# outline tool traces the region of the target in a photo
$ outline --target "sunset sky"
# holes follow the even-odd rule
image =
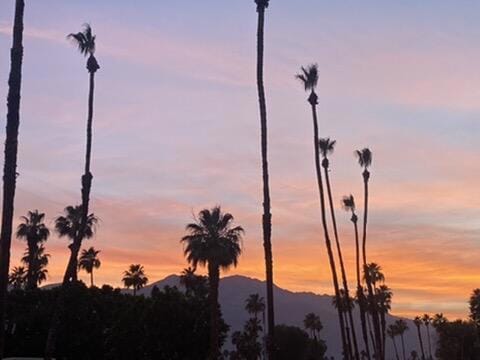
[[[337,216],[350,277],[354,276],[353,230],[348,215],[339,207],[342,195],[353,193],[362,208],[362,176],[353,152],[368,145],[373,151],[370,206],[369,260],[380,264],[394,293],[393,313],[403,315],[442,312],[451,317],[467,317],[470,290],[480,286],[480,49],[480,1],[361,1],[272,0],[266,16],[265,84],[267,89],[275,283],[290,290],[333,293],[320,223],[313,157],[311,119],[305,92],[293,76],[303,64],[319,63],[319,115],[321,136],[338,140],[331,164]],[[184,227],[200,209],[220,204],[245,228],[244,251],[239,266],[224,275],[239,274],[264,279],[264,269],[261,230],[261,190],[259,120],[255,80],[256,15],[254,0],[122,1],[80,1],[45,0],[26,2],[24,52],[16,218],[35,208],[46,213],[50,227],[66,205],[80,203],[80,178],[83,168],[88,78],[84,59],[65,37],[88,21],[97,35],[97,58],[100,65],[95,96],[92,211],[102,219],[95,238],[85,243],[101,250],[102,267],[96,273],[96,282],[120,285],[122,273],[130,263],[143,263],[152,282],[187,267],[179,240],[184,234]],[[14,1],[0,1],[0,96],[5,114]],[[46,245],[51,257],[49,282],[59,282],[68,258],[67,240],[51,236]],[[14,238],[12,266],[17,265],[26,244]]]

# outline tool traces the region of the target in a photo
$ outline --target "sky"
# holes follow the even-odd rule
[[[340,205],[341,196],[352,193],[361,209],[363,192],[361,171],[353,152],[367,146],[373,151],[370,187],[368,243],[369,260],[380,264],[394,293],[392,313],[405,316],[441,312],[452,318],[468,316],[468,296],[480,283],[480,190],[477,183],[480,176],[480,77],[479,22],[480,3],[473,1],[364,1],[272,0],[266,14],[265,51],[265,81],[267,96],[273,228],[274,274],[276,284],[289,290],[332,294],[332,285],[321,227],[313,157],[311,116],[303,87],[293,78],[302,65],[319,64],[319,118],[321,135],[338,141],[331,159],[331,175],[337,219],[349,276],[354,284],[354,241],[352,224]],[[261,186],[259,120],[255,76],[257,16],[253,0],[157,1],[80,1],[45,0],[26,2],[24,56],[15,223],[30,209],[44,211],[50,228],[65,206],[80,203],[80,178],[83,168],[88,82],[85,60],[65,37],[88,21],[97,35],[97,58],[101,67],[96,76],[94,127],[92,210],[101,220],[95,237],[84,244],[101,250],[102,267],[95,274],[96,283],[120,285],[123,271],[132,263],[143,263],[151,282],[180,271],[187,266],[180,241],[186,226],[201,209],[219,204],[246,230],[239,266],[222,275],[238,274],[265,279],[261,230]],[[6,99],[14,1],[1,1],[0,6],[0,98]],[[68,240],[52,235],[45,246],[51,255],[48,283],[60,282],[68,257]],[[18,265],[26,243],[13,239],[12,266]]]

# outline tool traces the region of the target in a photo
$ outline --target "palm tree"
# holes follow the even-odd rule
[[[20,101],[23,54],[23,29],[24,7],[24,0],[16,0],[13,30],[13,39],[11,51],[11,58],[9,80],[8,79],[9,88],[7,98],[7,116],[6,135],[4,151],[3,192],[2,216],[0,240],[0,329],[5,329],[5,314],[9,276],[10,255],[14,210],[14,201],[16,185],[17,169],[18,135],[18,131],[20,119]],[[0,331],[0,358],[2,358],[5,344],[5,336],[4,331]]]
[[[65,214],[56,218],[55,223],[55,229],[59,237],[68,237],[72,242],[69,246],[71,252],[70,261],[74,261],[76,248],[75,242],[79,239],[90,239],[94,235],[98,221],[98,218],[93,214],[88,215],[85,225],[83,225],[83,208],[81,204],[77,206],[67,206],[64,210]],[[72,279],[76,278],[77,269],[75,269],[75,275],[67,272],[64,277],[63,281],[64,285]]]
[[[305,315],[304,322],[304,326],[306,330],[311,332],[310,333],[311,337],[315,340],[318,340],[317,334],[319,336],[320,331],[323,329],[323,325],[321,322],[320,318],[317,314],[313,313],[309,313]]]
[[[146,275],[145,276],[145,271],[143,266],[139,264],[131,264],[128,270],[124,272],[124,276],[122,279],[122,281],[127,288],[132,287],[133,291],[133,296],[136,296],[136,292],[142,288],[148,283],[148,279]]]
[[[17,266],[12,269],[12,270],[9,276],[9,283],[13,288],[18,290],[23,288],[26,282],[27,273],[24,267],[22,266]]]
[[[267,134],[267,114],[263,74],[264,46],[264,33],[265,11],[269,4],[269,0],[255,0],[258,15],[257,36],[257,85],[260,116],[261,138],[262,174],[263,184],[263,215],[262,219],[264,252],[265,254],[266,276],[267,312],[268,329],[267,334],[267,351],[269,360],[274,360],[274,329],[275,325],[274,316],[273,279],[273,258],[271,238],[272,218],[270,210],[270,195],[269,182]]]
[[[339,286],[334,257],[327,225],[324,188],[323,187],[320,163],[319,140],[319,129],[317,117],[316,107],[318,104],[318,97],[315,91],[318,81],[318,66],[314,64],[307,67],[301,67],[301,73],[296,75],[296,78],[301,81],[304,86],[305,91],[311,91],[308,100],[311,106],[313,121],[315,165],[318,187],[320,200],[321,216],[321,220],[323,228],[325,241],[330,265],[335,294],[338,304],[340,301]],[[345,357],[349,357],[349,353],[347,344],[344,319],[342,311],[338,308],[337,310],[338,314],[341,334],[343,353]]]
[[[368,271],[373,288],[374,290],[378,289],[376,287],[377,283],[382,283],[385,281],[385,277],[382,271],[382,269],[378,264],[374,263],[369,263],[368,265],[367,263],[366,271]],[[364,278],[366,279],[366,274],[364,274]]]
[[[369,346],[367,325],[366,318],[366,308],[365,299],[361,282],[360,259],[360,248],[359,244],[358,223],[358,217],[355,211],[356,209],[354,197],[350,194],[349,196],[343,196],[342,203],[344,210],[351,213],[351,222],[353,223],[355,236],[356,256],[356,268],[357,290],[357,299],[359,306],[361,322],[362,333],[365,347],[365,353],[368,359],[370,359],[370,351]]]
[[[27,216],[22,216],[21,218],[22,222],[18,225],[15,237],[26,240],[28,249],[27,254],[28,258],[26,262],[27,266],[27,289],[33,289],[37,287],[38,280],[34,276],[32,264],[34,263],[35,255],[37,252],[40,244],[44,243],[48,238],[50,234],[50,231],[44,223],[45,214],[36,210],[28,212]]]
[[[364,192],[364,210],[363,227],[362,248],[364,272],[367,265],[366,247],[368,214],[368,184],[370,176],[369,168],[372,162],[372,152],[367,148],[356,151],[359,165],[363,168]],[[367,276],[366,281],[368,292],[368,299],[372,309],[372,316],[375,338],[375,342],[374,346],[376,350],[377,357],[383,360],[384,359],[383,348],[381,341],[380,320],[379,322],[378,310],[374,298],[374,293],[371,281],[369,276]]]
[[[429,354],[429,359],[432,359],[431,343],[430,332],[430,324],[432,323],[432,319],[429,314],[424,314],[422,317],[422,321],[423,321],[425,326],[426,326],[427,331],[427,335]]]
[[[241,226],[233,226],[234,217],[228,213],[222,213],[221,208],[217,206],[210,210],[206,209],[200,211],[198,218],[195,222],[187,225],[186,230],[188,234],[183,237],[181,241],[185,244],[184,253],[189,263],[195,268],[199,265],[208,267],[209,287],[209,294],[211,318],[210,331],[210,352],[209,359],[214,360],[218,359],[220,355],[219,338],[219,314],[218,291],[219,285],[220,269],[226,270],[232,266],[236,266],[241,252],[240,242],[244,231]]]
[[[33,281],[33,285],[36,289],[42,282],[46,281],[48,272],[47,268],[49,261],[50,254],[46,254],[44,246],[40,245],[35,249],[33,255],[28,250],[24,255],[21,260],[27,267],[28,270],[27,275],[30,271]],[[28,285],[28,279],[27,281],[27,287]]]
[[[395,339],[396,335],[398,335],[398,330],[395,324],[390,324],[387,329],[387,333],[388,337],[390,337],[393,343],[395,352],[396,360],[400,360],[398,353],[398,351]]]
[[[263,313],[265,310],[265,302],[263,297],[262,296],[261,298],[259,294],[251,294],[246,300],[245,304],[245,308],[249,314],[253,315],[253,319],[257,319],[259,314]]]
[[[406,356],[404,338],[404,333],[409,329],[407,324],[403,319],[399,319],[395,321],[395,325],[397,332],[400,336],[401,338],[402,348],[403,360],[406,360]]]
[[[329,174],[329,162],[328,155],[334,152],[336,141],[329,138],[321,138],[319,141],[319,146],[322,157],[322,166],[324,169],[325,180],[326,184],[328,197],[331,216],[339,261],[341,270],[343,286],[345,293],[346,293],[345,298],[347,302],[351,301],[349,294],[349,290],[347,277],[345,268],[338,234],[338,230],[333,202],[332,192]],[[351,304],[346,304],[347,313],[346,314],[350,323],[350,330],[351,332],[355,355],[355,359],[360,360],[360,359],[353,317]]]
[[[96,48],[95,37],[89,24],[85,24],[83,31],[76,33],[72,33],[67,36],[78,48],[81,54],[88,57],[87,62],[87,69],[89,73],[89,81],[88,112],[87,123],[86,142],[85,169],[81,179],[82,187],[81,193],[82,195],[82,206],[81,227],[83,228],[88,226],[89,201],[92,181],[93,176],[90,170],[91,157],[92,137],[93,108],[94,90],[94,82],[95,74],[99,67],[98,63],[94,55]],[[83,231],[80,231],[70,246],[71,254],[67,268],[65,278],[77,281],[78,256],[81,246],[83,238]]]
[[[79,261],[79,269],[83,269],[90,275],[91,287],[95,286],[94,285],[93,276],[93,270],[98,268],[102,265],[97,255],[101,252],[99,250],[95,250],[94,247],[91,247],[87,250],[83,249]]]
[[[417,333],[419,341],[421,352],[422,355],[421,360],[425,360],[425,355],[423,343],[423,340],[421,332],[421,326],[423,323],[423,321],[421,317],[420,316],[416,316],[413,321],[417,329]]]
[[[383,284],[379,286],[376,290],[376,296],[380,317],[382,336],[383,353],[385,353],[386,333],[386,314],[388,314],[391,309],[391,305],[392,299],[393,294],[391,290],[388,286]]]

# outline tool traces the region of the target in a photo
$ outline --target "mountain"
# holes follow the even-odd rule
[[[308,292],[294,292],[274,286],[274,292],[276,324],[284,324],[297,326],[303,328],[303,321],[305,314],[312,312],[317,313],[320,317],[324,327],[320,336],[326,341],[328,348],[328,355],[340,359],[341,349],[340,331],[336,309],[332,306],[332,297],[328,295],[320,295]],[[244,322],[248,319],[248,315],[244,308],[247,297],[251,294],[258,293],[265,298],[265,282],[255,279],[237,275],[222,278],[220,282],[220,302],[223,316],[226,322],[231,326],[230,334],[234,331],[242,329]],[[405,334],[405,345],[407,357],[412,350],[416,350],[420,354],[415,327],[412,320],[404,319],[408,324],[409,330]],[[137,292],[148,296],[154,285],[161,289],[166,286],[175,286],[181,288],[178,275],[170,275],[164,279],[153,283]],[[386,359],[395,359],[394,349],[391,340],[387,339]],[[361,349],[362,347],[360,321],[356,325],[357,340]],[[387,324],[393,323],[398,317],[387,315]],[[400,338],[397,338],[397,345],[401,356]],[[355,312],[354,318],[359,320],[359,315]],[[427,344],[425,333],[423,343]],[[435,342],[432,338],[432,347]],[[231,346],[228,340],[227,347]]]

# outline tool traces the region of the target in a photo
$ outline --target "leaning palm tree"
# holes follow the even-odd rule
[[[349,293],[348,281],[338,234],[338,230],[333,202],[333,198],[329,172],[329,160],[328,155],[334,152],[336,141],[329,138],[321,138],[319,141],[319,146],[322,159],[322,166],[324,169],[325,180],[327,189],[330,211],[337,251],[342,277],[343,286],[345,293],[345,298],[347,302],[346,306],[347,312],[344,314],[347,316],[350,323],[350,330],[352,335],[352,339],[355,358],[356,360],[360,360],[360,356],[357,342],[354,319],[353,321],[352,306],[351,299]]]
[[[35,250],[32,255],[28,250],[24,255],[21,260],[27,267],[28,270],[27,275],[31,273],[32,280],[34,283],[34,287],[37,288],[42,282],[46,281],[48,272],[47,268],[49,261],[50,254],[46,254],[44,246],[40,244]],[[27,287],[28,285],[28,279],[27,281]]]
[[[34,270],[33,265],[35,261],[35,256],[38,251],[39,245],[43,243],[48,239],[50,232],[44,222],[45,214],[36,210],[28,212],[27,216],[22,216],[21,219],[22,222],[18,225],[16,233],[16,238],[24,239],[27,243],[27,256],[28,258],[26,262],[27,266],[27,289],[33,289],[37,287],[38,280],[34,276]]]
[[[320,200],[321,218],[329,262],[331,270],[334,289],[337,303],[341,302],[340,297],[338,279],[330,238],[327,225],[325,202],[325,197],[320,163],[319,134],[319,129],[316,108],[318,104],[318,97],[315,91],[318,81],[318,66],[316,64],[301,68],[301,73],[295,76],[303,84],[305,91],[310,92],[308,100],[311,106],[313,120],[314,160],[319,193]],[[343,353],[345,357],[349,356],[345,327],[344,317],[340,308],[337,309],[340,327]]]
[[[418,338],[421,352],[421,360],[426,360],[425,357],[425,353],[423,344],[423,340],[421,331],[421,327],[423,323],[423,321],[421,317],[420,316],[416,316],[413,321],[416,327],[417,331]]]
[[[95,247],[91,247],[87,250],[83,249],[79,261],[79,269],[85,270],[90,276],[91,287],[94,287],[93,274],[94,269],[98,269],[101,265],[101,262],[98,257],[100,250],[95,250]]]
[[[358,217],[356,214],[356,209],[354,197],[350,194],[349,196],[344,196],[342,200],[342,204],[345,211],[351,213],[351,222],[353,223],[355,236],[356,260],[356,269],[357,291],[357,300],[359,305],[361,324],[362,334],[364,342],[366,359],[370,359],[370,351],[369,346],[367,325],[366,312],[366,306],[362,283],[361,283],[360,258],[359,233],[358,235]]]
[[[399,319],[395,321],[395,325],[397,332],[400,336],[401,338],[402,348],[403,360],[406,360],[405,344],[404,339],[404,333],[409,329],[407,324],[403,319]]]
[[[0,237],[0,329],[5,329],[5,314],[8,286],[11,243],[13,224],[15,191],[16,187],[17,167],[18,137],[18,131],[20,119],[20,102],[22,71],[23,53],[23,29],[24,7],[24,0],[16,0],[15,5],[15,11],[13,29],[13,39],[11,51],[10,73],[8,82],[9,88],[7,98],[7,113],[6,136],[4,150],[3,193],[2,215]],[[0,330],[0,358],[2,358],[5,345],[5,332]]]
[[[209,286],[209,295],[211,319],[210,328],[210,347],[209,360],[216,360],[220,357],[219,334],[219,313],[218,292],[220,276],[220,269],[226,270],[232,266],[236,266],[241,252],[240,242],[244,231],[242,227],[233,225],[234,218],[231,214],[222,212],[220,207],[216,206],[210,210],[206,208],[200,212],[195,222],[187,225],[186,230],[188,234],[183,237],[181,241],[185,244],[184,253],[189,263],[195,268],[199,265],[208,267]]]
[[[82,187],[81,191],[82,199],[82,207],[81,228],[86,227],[88,222],[89,202],[92,180],[93,176],[90,170],[92,141],[93,104],[94,94],[94,84],[95,74],[99,67],[98,63],[94,55],[96,48],[95,37],[89,24],[85,24],[83,31],[76,33],[72,33],[67,36],[78,48],[81,54],[88,57],[87,62],[87,69],[89,73],[89,80],[88,113],[87,120],[85,164],[84,173],[81,179]],[[83,238],[80,236],[84,233],[81,230],[70,246],[71,254],[67,268],[65,277],[73,281],[77,281],[78,258],[78,254],[80,250]]]
[[[398,330],[395,324],[390,324],[388,327],[386,332],[388,337],[392,340],[394,347],[395,354],[396,358],[396,360],[400,360],[396,343],[395,338],[398,334]]]
[[[427,333],[428,346],[429,354],[429,359],[432,359],[431,343],[430,332],[430,326],[432,322],[432,319],[430,315],[426,314],[425,313],[422,317],[422,322],[423,320],[425,327],[426,325]]]
[[[23,266],[14,267],[9,275],[9,285],[11,285],[13,289],[14,289],[18,290],[23,288],[26,282],[27,272]]]
[[[274,329],[275,325],[274,316],[273,271],[273,258],[271,238],[272,228],[269,181],[267,134],[267,113],[263,74],[264,48],[264,33],[265,11],[269,4],[269,0],[255,0],[258,15],[257,36],[257,86],[260,116],[261,140],[262,173],[263,185],[263,214],[262,218],[263,236],[263,241],[266,271],[267,318],[268,325],[267,334],[267,352],[270,360],[274,359]]]
[[[123,275],[122,281],[127,288],[132,287],[133,291],[133,296],[136,296],[137,291],[143,288],[148,282],[148,278],[145,274],[145,271],[143,266],[139,264],[131,264],[128,270],[124,272],[124,277]]]
[[[367,237],[368,209],[368,184],[370,176],[369,168],[372,162],[372,152],[367,148],[355,151],[356,157],[357,155],[359,165],[364,169],[362,174],[364,182],[364,210],[363,225],[362,248],[364,272],[367,265],[366,245]],[[370,304],[372,313],[373,326],[375,338],[375,342],[374,347],[377,358],[384,359],[383,348],[381,341],[381,332],[378,311],[374,298],[374,290],[369,276],[367,276],[366,281],[368,293],[368,300]]]

